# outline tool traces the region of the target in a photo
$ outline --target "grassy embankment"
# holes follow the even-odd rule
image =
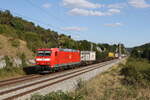
[[[11,78],[16,77],[24,76],[25,74],[25,73],[22,68],[18,67],[13,67],[15,68],[6,68],[0,69],[0,80],[7,79]]]
[[[25,41],[19,39],[15,39],[10,37],[5,37],[7,36],[0,35],[0,57],[3,57],[1,58],[0,58],[1,64],[3,60],[4,62],[5,60],[6,66],[6,67],[0,69],[0,80],[3,79],[15,77],[25,75],[24,71],[22,70],[23,68],[21,67],[26,66],[26,60],[28,59],[32,59],[33,57],[33,53],[32,51],[28,49],[27,44]],[[14,58],[20,59],[23,63],[21,64],[17,67],[16,66],[13,62],[14,62]]]
[[[54,92],[44,96],[38,95],[33,95],[31,99],[32,100],[149,100],[150,98],[150,72],[150,63],[146,60],[141,59],[129,58],[126,63],[127,64],[120,64],[117,66],[112,67],[109,71],[105,72],[104,73],[97,76],[93,79],[87,82],[81,81],[79,82],[75,91],[71,92],[65,92],[65,93],[60,91],[58,92]]]

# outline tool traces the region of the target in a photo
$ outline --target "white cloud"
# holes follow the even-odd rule
[[[83,9],[75,8],[71,10],[70,9],[69,14],[74,15],[87,16],[109,16],[115,14],[120,13],[120,10],[118,9],[109,9],[108,11],[104,12],[99,11],[89,10]]]
[[[63,29],[61,30],[68,31],[83,31],[88,29],[84,27],[64,27],[60,29]]]
[[[109,8],[108,13],[113,14],[120,13],[120,10],[118,9],[110,9]]]
[[[145,8],[150,7],[150,4],[147,3],[146,0],[128,0],[128,3],[132,6],[138,8]]]
[[[125,3],[117,3],[115,4],[110,4],[106,6],[109,8],[117,8],[115,9],[123,8],[128,5]]]
[[[122,26],[124,24],[117,22],[116,23],[106,24],[104,24],[105,26],[114,27]]]
[[[102,13],[98,11],[87,10],[83,9],[75,8],[71,10],[70,9],[69,14],[74,15],[88,16],[103,16],[103,13]]]
[[[51,6],[51,4],[50,3],[46,3],[41,6],[44,8],[50,8]]]
[[[103,6],[103,5],[90,2],[86,0],[63,0],[63,5],[67,7],[76,8],[99,8]]]

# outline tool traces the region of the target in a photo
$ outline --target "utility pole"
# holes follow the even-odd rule
[[[121,49],[122,51],[121,47],[121,43],[120,42],[118,48],[119,46],[119,59],[123,58],[122,57],[122,54]]]
[[[91,51],[93,51],[93,44],[91,42]]]
[[[60,41],[61,37],[59,35],[57,40],[56,40],[58,48],[61,48],[61,42]]]

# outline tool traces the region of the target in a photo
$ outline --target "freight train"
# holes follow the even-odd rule
[[[75,67],[81,65],[81,64],[90,63],[96,60],[96,52],[92,51],[82,51],[70,49],[54,48],[43,48],[41,49],[37,49],[37,55],[35,59],[36,65],[37,65],[37,69],[40,71],[49,71],[63,69],[69,67]]]

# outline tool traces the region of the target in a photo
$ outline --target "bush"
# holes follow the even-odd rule
[[[18,53],[17,56],[21,59],[22,65],[21,63],[20,67],[26,67],[27,65],[26,61],[26,57],[25,53]]]
[[[12,66],[13,64],[11,60],[8,56],[6,56],[4,57],[6,64],[6,69],[8,69],[9,70]]]
[[[20,46],[20,41],[17,39],[13,39],[11,42],[11,44],[12,46],[17,48],[18,47]]]
[[[14,76],[23,75],[25,74],[22,68],[20,67],[12,67],[6,68],[7,67],[0,69],[0,79],[10,78]]]
[[[18,37],[16,33],[16,30],[12,27],[8,25],[1,25],[0,23],[0,34],[5,34],[3,35],[9,36],[15,38],[17,38]]]
[[[121,74],[124,75],[125,78],[124,79],[123,83],[125,83],[127,85],[135,85],[148,86],[146,85],[150,83],[150,63],[146,60],[141,59],[129,58],[126,64],[127,65],[124,65],[121,71]]]
[[[81,96],[77,95],[73,96],[68,93],[62,92],[63,91],[59,91],[55,92],[52,92],[44,96],[42,95],[35,94],[32,96],[30,100],[83,100]]]
[[[0,49],[4,48],[3,47],[2,43],[0,41]]]

